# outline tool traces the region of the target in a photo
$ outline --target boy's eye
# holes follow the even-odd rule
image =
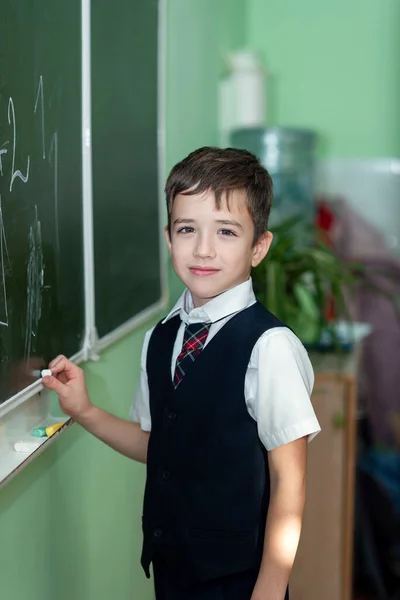
[[[191,233],[195,230],[191,227],[183,227],[179,229],[178,229],[177,233],[182,233],[184,234]]]
[[[227,229],[221,229],[220,232],[222,235],[227,236],[236,236],[236,233],[234,231]]]

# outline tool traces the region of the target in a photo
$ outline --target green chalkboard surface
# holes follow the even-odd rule
[[[94,240],[96,324],[99,337],[103,337],[144,309],[157,302],[161,298],[158,196],[157,123],[158,3],[154,0],[96,0],[92,5],[92,92]]]
[[[0,403],[36,380],[31,370],[39,368],[58,352],[72,355],[81,349],[84,323],[81,163],[81,43],[80,2],[76,0],[3,0],[1,9],[0,30]]]

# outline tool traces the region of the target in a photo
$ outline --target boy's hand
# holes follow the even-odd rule
[[[121,419],[97,407],[91,403],[87,391],[83,371],[65,357],[60,355],[48,365],[52,372],[52,377],[43,377],[42,382],[48,388],[56,392],[58,396],[61,408],[64,413],[70,416],[87,431],[105,443],[125,456],[146,464],[149,432],[143,431],[138,423]]]
[[[61,409],[65,414],[70,416],[77,422],[93,407],[88,395],[83,371],[64,356],[60,355],[49,364],[49,368],[52,372],[52,376],[45,376],[42,381],[45,387],[54,391],[58,396]]]

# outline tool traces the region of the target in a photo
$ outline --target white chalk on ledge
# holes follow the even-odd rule
[[[17,452],[25,453],[29,454],[37,449],[41,446],[41,443],[37,442],[27,442],[22,441],[14,443],[14,450]]]

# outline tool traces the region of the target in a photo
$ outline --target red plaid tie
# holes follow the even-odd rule
[[[211,323],[195,323],[186,326],[184,334],[182,349],[177,358],[174,375],[174,387],[176,388],[182,380],[188,366],[193,363],[204,347],[207,338]]]

